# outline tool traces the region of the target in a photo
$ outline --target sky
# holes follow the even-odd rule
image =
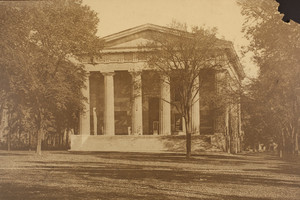
[[[89,5],[98,15],[100,22],[98,25],[98,35],[101,37],[105,36],[137,26],[148,23],[164,26],[168,25],[174,20],[193,26],[217,27],[218,31],[218,37],[228,40],[233,42],[237,53],[244,68],[246,75],[250,77],[257,77],[257,68],[251,61],[250,56],[242,57],[240,52],[242,46],[249,44],[249,42],[243,37],[243,33],[241,31],[244,18],[240,13],[240,7],[236,4],[236,0],[84,0],[83,3]]]

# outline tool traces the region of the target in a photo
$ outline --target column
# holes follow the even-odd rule
[[[200,99],[199,82],[199,75],[195,80],[194,84],[194,88],[193,89],[192,94],[194,98],[193,99],[193,103],[191,108],[192,120],[192,128],[193,134],[200,134]]]
[[[104,135],[114,135],[115,133],[115,126],[114,107],[114,79],[113,81],[114,72],[102,72],[102,73],[104,76]]]
[[[226,147],[227,153],[230,153],[231,151],[231,138],[230,123],[231,125],[230,120],[230,106],[228,105],[226,105],[225,110],[225,137],[226,141],[225,139],[226,145],[225,143]]]
[[[141,71],[130,71],[130,73],[132,76],[132,134],[135,135],[141,135],[143,134],[143,130],[142,121],[143,123],[142,116],[142,86]]]
[[[85,83],[85,87],[83,89],[82,87],[82,92],[83,96],[88,100],[84,101],[84,111],[81,112],[79,122],[80,120],[80,130],[79,128],[80,135],[90,135],[90,98],[89,81],[89,77],[90,73],[88,73]]]
[[[166,76],[162,76],[161,83],[161,90],[160,109],[160,135],[171,135],[171,111],[170,100],[171,102],[170,93],[170,82],[168,77]]]
[[[239,128],[238,126],[239,130],[239,135],[243,134],[242,133],[242,125],[241,116],[242,118],[241,113],[241,102],[239,101],[241,101],[239,97],[238,110],[238,118]]]
[[[242,143],[243,136],[242,133],[242,128],[241,113],[241,100],[239,97],[238,108],[238,141],[239,143],[238,148],[238,152],[241,152],[242,150],[242,145],[241,147]]]
[[[186,118],[182,117],[182,131],[185,135],[186,133],[186,126],[185,119]]]
[[[99,134],[97,132],[97,116],[96,107],[93,107],[93,127],[94,135],[95,135]]]
[[[8,104],[4,103],[5,107],[3,108],[2,112],[0,112],[1,117],[0,126],[0,142],[3,142],[5,137],[3,137],[7,134],[8,130],[8,108],[6,107],[7,105]]]

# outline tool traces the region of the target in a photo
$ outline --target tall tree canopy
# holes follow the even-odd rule
[[[266,142],[274,142],[278,144],[280,149],[286,152],[298,152],[298,136],[299,102],[297,99],[297,90],[300,86],[300,59],[299,55],[300,51],[300,25],[293,22],[286,23],[281,20],[282,16],[278,11],[278,2],[270,0],[256,1],[258,0],[241,0],[237,3],[241,6],[242,12],[246,19],[244,23],[243,30],[250,43],[246,50],[255,53],[253,59],[260,69],[259,77],[252,84],[248,101],[248,109],[250,117],[247,132],[248,138],[253,140],[258,136]]]
[[[200,78],[204,78],[203,73],[210,71],[214,73],[221,71],[228,67],[229,63],[235,61],[236,57],[224,50],[224,43],[227,44],[226,41],[220,40],[216,37],[216,29],[206,29],[202,27],[192,27],[190,32],[188,30],[188,26],[184,24],[175,21],[170,24],[170,29],[164,33],[160,33],[153,35],[152,41],[147,44],[147,50],[152,49],[148,54],[148,62],[149,66],[159,73],[163,85],[170,85],[174,88],[173,92],[177,94],[177,98],[168,100],[162,99],[164,101],[174,106],[184,119],[186,136],[186,143],[187,157],[190,157],[191,153],[191,135],[194,131],[192,125],[192,108],[196,103],[200,101],[199,96],[200,90],[207,84],[206,81]],[[223,90],[220,88],[219,93],[216,93],[215,88],[210,88],[212,93],[200,94],[216,106],[217,100],[226,99],[224,95],[225,93],[230,94],[226,83],[228,80],[218,78],[219,86],[225,86]],[[222,97],[218,99],[217,94]],[[219,83],[223,80],[224,84]],[[167,38],[165,34],[168,34]]]
[[[37,152],[41,154],[41,141],[45,134],[56,131],[60,132],[67,128],[74,128],[78,112],[84,109],[82,102],[84,98],[81,92],[86,76],[83,65],[77,64],[73,60],[80,59],[81,55],[90,56],[98,55],[102,47],[102,42],[96,35],[98,19],[96,13],[92,11],[79,0],[67,0],[63,1],[55,0],[43,2],[29,2],[23,5],[16,4],[4,5],[0,4],[0,75],[1,107],[8,115],[9,128],[8,135],[17,132],[22,133],[29,133],[37,137]]]

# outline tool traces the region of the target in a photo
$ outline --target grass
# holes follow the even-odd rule
[[[120,153],[106,152],[43,152],[43,156],[36,156],[33,152],[11,151],[13,152],[0,151],[0,200],[29,199],[124,199],[128,200],[137,199],[161,199],[165,200],[200,199],[206,200],[211,199],[256,200],[279,199],[300,200],[300,161],[280,161],[276,156],[269,154],[253,154],[231,155],[220,153],[203,153],[196,155],[188,161],[183,154]]]

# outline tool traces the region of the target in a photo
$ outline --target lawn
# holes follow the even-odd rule
[[[186,160],[183,154],[136,153],[100,152],[43,152],[43,156],[36,156],[33,152],[11,151],[13,152],[0,151],[0,199],[6,200],[29,199],[104,199],[143,199],[152,200],[161,199],[165,200],[202,199],[206,200],[210,199],[259,200],[276,199],[281,200],[288,199],[300,200],[300,161],[280,161],[276,156],[269,154],[253,154],[230,155],[223,153],[203,153],[195,155],[192,159]]]

